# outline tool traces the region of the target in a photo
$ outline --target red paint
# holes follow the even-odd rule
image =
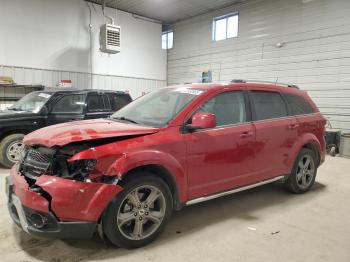
[[[34,132],[25,137],[24,142],[31,145],[38,144],[50,147],[55,145],[59,146],[78,141],[121,136],[136,135],[140,136],[119,141],[83,151],[76,154],[69,161],[85,159],[97,159],[97,165],[91,176],[97,177],[102,174],[106,176],[117,176],[122,179],[130,170],[147,165],[160,165],[171,174],[176,184],[180,203],[184,203],[190,199],[253,183],[262,180],[290,173],[296,156],[304,145],[311,144],[319,151],[321,163],[325,157],[324,127],[325,119],[306,93],[297,89],[270,85],[237,83],[223,85],[216,84],[200,85],[191,85],[195,88],[205,91],[185,108],[164,128],[154,128],[137,125],[120,123],[109,120],[90,120],[51,126]],[[213,129],[215,117],[207,113],[197,113],[191,124],[208,128],[194,132],[182,132],[184,123],[191,117],[200,105],[215,95],[229,90],[252,90],[250,89],[275,91],[300,95],[310,102],[316,113],[303,116],[291,116],[279,119],[256,121]],[[121,191],[122,187],[98,183],[87,183],[48,176],[42,176],[35,182],[52,196],[51,208],[61,220],[78,220],[97,221],[104,209],[115,195]],[[34,199],[26,188],[24,178],[12,174],[16,177],[15,182],[16,194],[21,195],[22,202],[32,208],[43,210],[47,208],[41,197]]]
[[[130,135],[149,134],[157,132],[157,128],[148,127],[130,124],[126,124],[106,119],[96,119],[92,120],[86,120],[66,123],[49,126],[35,131],[24,137],[24,143],[30,145],[38,144],[48,146],[46,147],[51,147],[55,145],[61,146],[70,143],[85,140],[99,139],[104,138],[124,136]]]
[[[210,113],[204,112],[198,112],[200,113],[196,113],[192,118],[192,126],[196,128],[206,129],[210,128],[214,128],[216,126],[216,122],[215,115]]]
[[[13,186],[13,191],[20,200],[23,205],[29,208],[43,212],[48,212],[49,210],[49,203],[45,198],[34,192],[29,191],[29,186],[23,176],[19,176],[17,173],[16,166],[13,166],[10,172],[10,176],[12,180]]]
[[[97,221],[108,204],[112,200],[114,196],[122,190],[121,186],[116,185],[97,183],[88,183],[65,179],[57,177],[41,175],[35,183],[52,196],[51,207],[53,212],[63,221],[71,221],[78,220],[85,221]]]

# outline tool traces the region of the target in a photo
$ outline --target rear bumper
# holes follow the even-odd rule
[[[24,177],[17,173],[16,169],[12,167],[10,176],[6,178],[6,192],[8,200],[8,208],[10,215],[14,222],[26,232],[30,234],[43,237],[64,238],[88,238],[92,236],[102,213],[114,196],[122,190],[121,187],[114,185],[94,183],[87,183],[64,179],[58,177],[44,176],[39,177],[31,187]]]

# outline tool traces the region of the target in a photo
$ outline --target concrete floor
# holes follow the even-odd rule
[[[312,191],[303,195],[292,195],[287,192],[278,184],[269,185],[186,208],[174,214],[165,231],[157,241],[141,249],[133,250],[118,249],[104,244],[100,239],[67,241],[40,239],[32,237],[17,228],[12,222],[7,212],[5,196],[4,191],[0,196],[0,261],[124,261],[199,261],[203,262],[208,261],[270,261],[298,261],[302,262],[323,261],[350,262],[350,159],[328,157],[326,162],[319,170],[317,181]],[[9,171],[1,168],[0,175],[4,177]]]

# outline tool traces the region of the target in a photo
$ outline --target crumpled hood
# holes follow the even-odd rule
[[[107,119],[95,119],[93,120],[87,120],[71,122],[49,126],[35,131],[25,136],[24,143],[28,145],[42,145],[47,147],[58,146],[62,146],[74,142],[107,138],[116,137],[149,134],[155,133],[159,131],[159,128],[148,127],[134,124],[123,123]]]

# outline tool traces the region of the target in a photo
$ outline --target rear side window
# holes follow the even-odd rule
[[[83,95],[63,95],[57,102],[53,107],[52,112],[53,113],[75,113],[82,114],[85,106],[85,96]]]
[[[131,101],[131,97],[129,95],[125,94],[110,94],[110,97],[112,105],[113,110],[117,111],[122,108],[126,105],[130,103]]]
[[[111,106],[108,98],[106,95],[98,94],[90,94],[87,99],[88,112],[94,112],[107,111],[111,111]]]
[[[104,106],[103,97],[102,95],[88,95],[87,101],[88,111],[91,112],[103,111],[104,110]]]
[[[280,94],[275,92],[257,91],[251,91],[251,95],[252,101],[255,111],[256,120],[260,120],[278,118],[285,117],[288,115],[286,106]]]
[[[291,109],[293,115],[298,115],[309,114],[314,113],[314,111],[310,105],[303,97],[295,95],[289,94],[284,94],[285,97]]]

